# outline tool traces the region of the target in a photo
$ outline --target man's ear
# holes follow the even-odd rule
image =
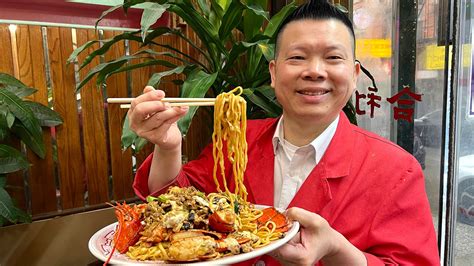
[[[357,82],[357,80],[360,74],[361,70],[361,65],[360,61],[356,60],[355,59],[354,70],[354,74],[355,82]]]
[[[353,86],[351,94],[357,89],[357,81],[361,71],[361,63],[357,60],[356,59],[354,64],[353,81]]]
[[[269,63],[269,70],[271,77],[271,84],[270,84],[273,89],[275,86],[275,72],[276,64],[275,60],[271,60]]]

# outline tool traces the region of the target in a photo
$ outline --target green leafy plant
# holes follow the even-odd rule
[[[180,84],[180,97],[214,97],[219,94],[230,90],[237,86],[243,86],[243,96],[247,101],[247,117],[252,118],[275,117],[281,114],[281,108],[276,100],[273,89],[269,86],[270,78],[268,63],[274,56],[274,45],[277,31],[283,21],[296,7],[293,1],[271,17],[266,9],[268,0],[157,0],[153,1],[141,0],[124,0],[122,4],[114,7],[103,13],[97,23],[110,12],[122,8],[126,12],[131,7],[138,4],[145,4],[141,22],[141,29],[133,32],[126,32],[107,40],[100,41],[96,40],[90,41],[75,50],[67,61],[74,62],[80,54],[96,43],[101,42],[101,46],[86,56],[80,64],[81,69],[90,63],[95,58],[103,55],[115,44],[123,40],[139,43],[144,47],[150,44],[165,49],[164,53],[149,49],[143,49],[131,55],[126,55],[98,65],[89,71],[78,86],[78,90],[96,75],[97,86],[101,86],[110,75],[121,72],[154,65],[165,66],[165,71],[154,73],[147,84],[158,88],[162,79],[173,74],[181,74],[182,79],[172,81],[176,84]],[[164,12],[174,13],[196,33],[198,41],[190,39],[179,29],[162,26],[153,26]],[[165,43],[160,43],[157,38],[166,34],[175,35],[197,51],[194,57],[177,47],[172,47]],[[133,145],[138,150],[146,143],[131,131],[126,120],[122,131],[122,144],[125,148]],[[182,133],[186,134],[198,107],[191,107],[186,116],[180,120],[178,124]],[[131,59],[141,59],[137,63],[131,63]],[[348,104],[349,111],[354,109]]]
[[[275,33],[283,19],[296,7],[293,3],[286,6],[271,18],[266,8],[268,4],[266,0],[245,1],[241,0],[199,0],[195,1],[173,0],[152,1],[140,0],[126,0],[120,5],[112,8],[104,13],[98,22],[111,11],[121,8],[126,12],[130,7],[147,2],[141,20],[141,30],[124,33],[103,41],[101,47],[89,54],[80,64],[80,68],[86,66],[96,57],[103,55],[116,43],[123,40],[140,43],[141,46],[152,45],[165,49],[164,53],[149,49],[143,49],[134,54],[123,56],[96,66],[82,80],[78,87],[80,90],[92,77],[97,76],[97,86],[103,84],[110,75],[121,72],[152,65],[159,65],[165,67],[165,71],[154,73],[147,83],[158,88],[163,78],[175,74],[181,74],[182,79],[172,81],[180,86],[180,97],[214,97],[222,92],[228,91],[239,85],[244,88],[243,96],[248,101],[248,114],[250,118],[265,117],[276,117],[282,112],[269,85],[268,61],[273,58]],[[163,26],[152,27],[165,11],[176,14],[197,34],[197,41],[190,39],[179,29]],[[196,56],[193,57],[178,48],[157,41],[158,37],[166,34],[177,36],[196,50]],[[125,148],[134,144],[139,147],[145,143],[129,131],[127,120],[124,124],[122,143]],[[187,115],[179,121],[179,126],[183,134],[186,134],[198,107],[191,107]],[[95,40],[86,43],[74,51],[67,61],[72,62],[89,47],[99,41]],[[141,59],[140,63],[131,63],[131,59]]]
[[[17,149],[10,145],[13,140],[18,139],[22,141],[28,149],[32,151],[41,158],[45,158],[45,145],[43,141],[43,136],[42,127],[51,127],[56,126],[62,123],[61,117],[54,111],[42,104],[24,99],[24,98],[33,94],[38,90],[28,87],[20,81],[7,74],[0,73],[0,226],[3,226],[7,221],[11,223],[23,222],[27,222],[31,221],[31,217],[22,210],[18,208],[6,190],[6,174],[27,169],[30,165],[26,157]]]

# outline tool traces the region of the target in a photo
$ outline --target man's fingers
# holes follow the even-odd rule
[[[154,87],[150,86],[146,86],[143,91],[143,93],[147,93],[151,91],[154,91],[156,89]]]
[[[131,109],[133,109],[138,105],[145,102],[154,101],[159,101],[165,97],[165,93],[161,90],[155,90],[152,86],[148,86],[144,88],[144,93],[137,97],[132,100],[131,105]]]
[[[148,118],[152,115],[159,112],[164,111],[168,108],[160,101],[147,101],[141,103],[135,107],[132,111],[138,115],[143,117],[143,119]]]
[[[316,214],[300,208],[294,207],[287,210],[286,213],[289,219],[294,220],[299,222],[302,227],[307,228],[317,228],[324,220],[322,217]]]
[[[281,264],[286,265],[305,265],[305,264],[301,262],[301,254],[306,254],[309,252],[300,244],[291,244],[287,243],[278,249],[272,252],[270,255],[280,261]]]
[[[143,117],[143,113],[138,115],[134,112],[130,114],[130,122],[131,120],[130,127],[141,137],[146,137],[156,136],[153,138],[161,142],[166,142],[167,132],[172,124],[176,123],[180,118],[186,114],[188,107],[173,107],[162,111],[151,114],[149,117]]]

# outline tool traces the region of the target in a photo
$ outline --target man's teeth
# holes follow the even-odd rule
[[[301,91],[300,93],[306,95],[312,96],[316,96],[326,94],[326,91],[322,91],[312,92]]]

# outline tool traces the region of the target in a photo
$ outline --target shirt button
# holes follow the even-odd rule
[[[265,262],[261,260],[260,260],[256,262],[255,266],[265,266]]]

